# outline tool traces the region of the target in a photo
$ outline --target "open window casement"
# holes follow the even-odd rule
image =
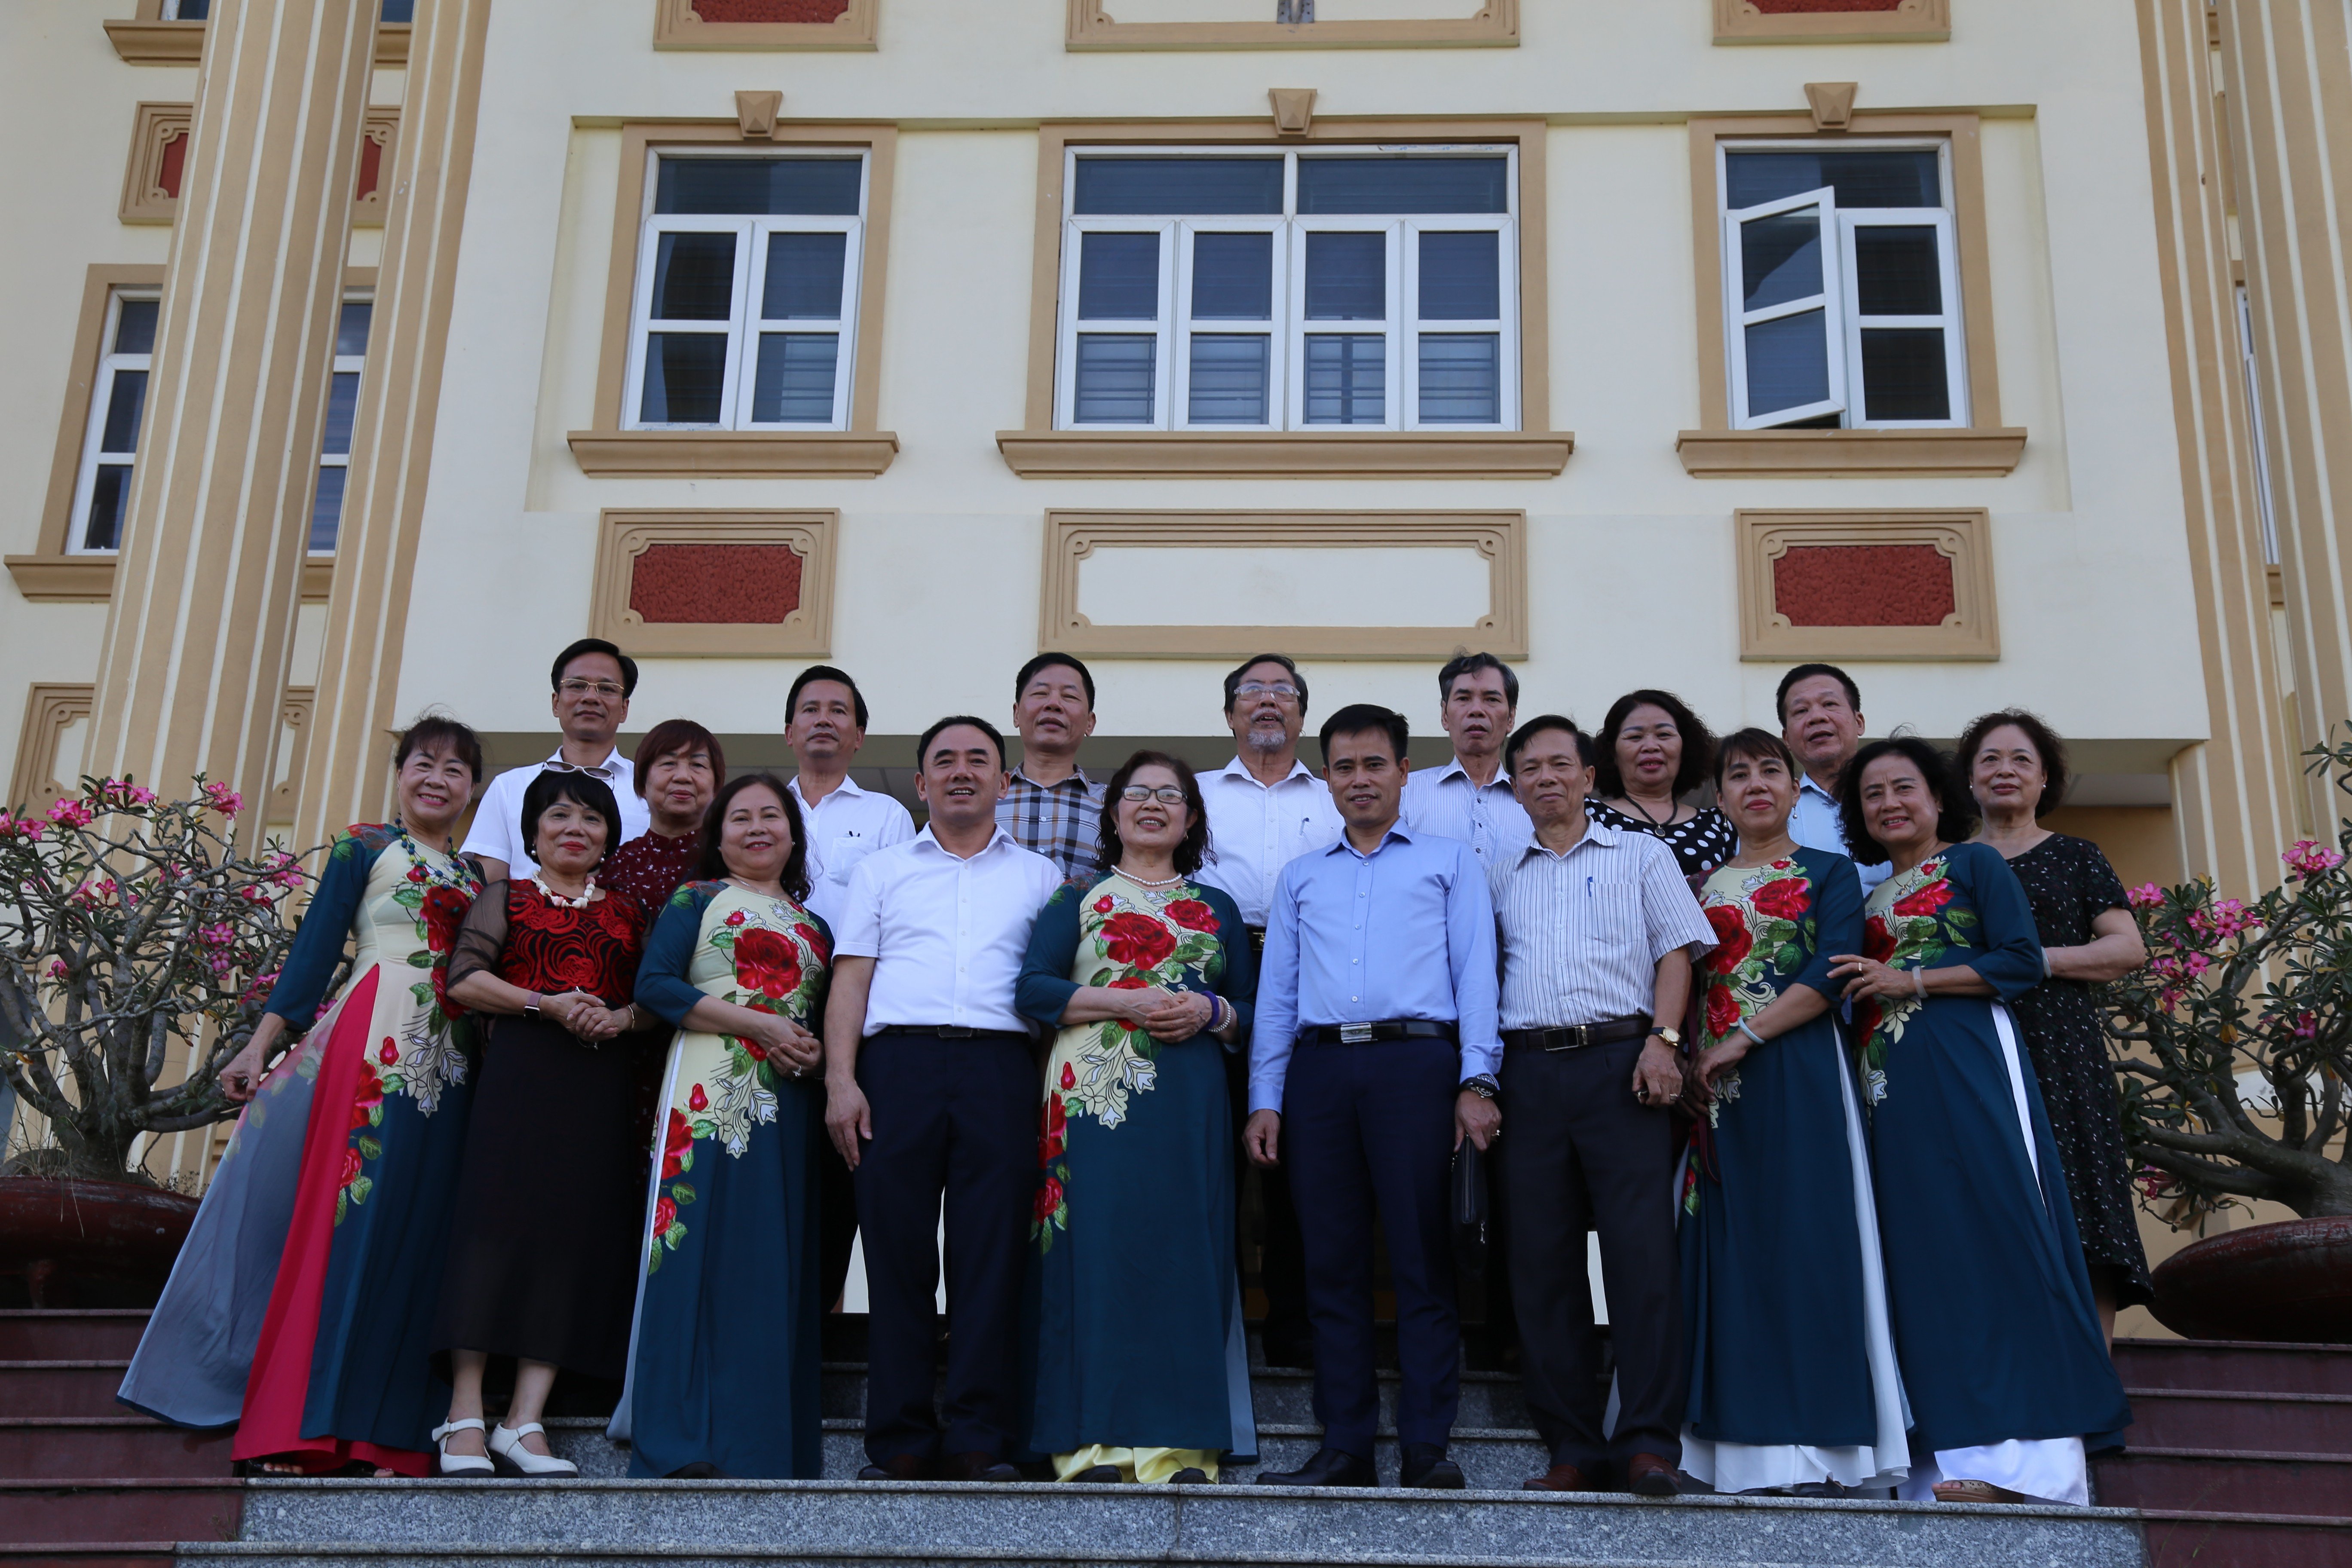
[[[1845,317],[1853,329],[1844,338],[1843,353],[1853,403],[1844,422],[1854,428],[1895,428],[1966,426],[1970,416],[1964,353],[1956,239],[1951,214],[1939,208],[1849,208],[1838,216],[1839,258]]]
[[[1843,245],[1833,187],[1822,187],[1725,215],[1727,340],[1732,425],[1740,430],[1782,426],[1843,415],[1847,407],[1849,296],[1843,280]]]

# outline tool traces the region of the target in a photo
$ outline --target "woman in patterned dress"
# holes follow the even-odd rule
[[[1994,849],[1964,841],[1970,823],[1946,759],[1925,741],[1902,736],[1864,745],[1845,774],[1841,804],[1847,840],[1863,861],[1892,860],[1893,873],[1866,898],[1862,952],[1835,955],[1864,1053],[1863,1093],[1871,1109],[1872,1163],[1897,1355],[1913,1416],[1912,1472],[1903,1495],[1944,1501],[2088,1503],[2085,1449],[2129,1425],[2131,1415],[2101,1331],[2062,1170],[2032,1071],[2006,1005],[2043,980],[2045,969],[2032,912],[2016,878]]]
[[[1700,899],[1718,944],[1702,960],[1698,1080],[1705,1119],[1695,1125],[1680,1226],[1690,1387],[1682,1468],[1721,1491],[1828,1497],[1902,1481],[1909,1465],[1904,1400],[1893,1347],[1859,1101],[1837,1024],[1830,954],[1860,946],[1862,895],[1854,867],[1844,856],[1798,847],[1787,832],[1801,775],[1780,736],[1748,728],[1723,742],[1716,765],[1717,795],[1740,831],[1738,854],[1707,879]]]
[[[2095,985],[2127,974],[2146,962],[2146,949],[2119,878],[2096,845],[2040,827],[2037,817],[2063,800],[2067,777],[2064,746],[2056,734],[2032,713],[2011,710],[1981,716],[1963,732],[1958,752],[1984,821],[1975,838],[2003,854],[2024,889],[2046,956],[2049,978],[2012,1004],[2057,1144],[2104,1328],[2111,1339],[2117,1310],[2153,1299],[2149,1270],[2140,1237],[2120,1121],[2120,1100]]]
[[[391,823],[353,826],[335,842],[252,1042],[222,1070],[224,1094],[247,1105],[121,1390],[125,1403],[185,1426],[241,1425],[232,1452],[272,1473],[319,1473],[363,1465],[379,1475],[426,1473],[430,1429],[448,1394],[431,1364],[429,1330],[472,1091],[461,1007],[446,995],[446,966],[460,923],[481,885],[476,869],[453,853],[451,835],[481,777],[480,742],[467,725],[427,716],[400,736],[393,756],[399,811]],[[328,1008],[320,1008],[350,941],[351,976]],[[264,1066],[289,1032],[302,1037],[264,1078]]]
[[[576,1474],[574,1465],[551,1456],[540,1418],[559,1369],[615,1383],[624,1378],[643,1195],[630,1110],[635,1052],[654,1047],[646,1015],[630,1000],[644,946],[644,918],[631,899],[597,884],[595,871],[620,824],[618,805],[605,783],[580,771],[546,771],[530,782],[520,809],[520,839],[541,868],[529,879],[486,886],[461,930],[450,967],[450,993],[488,1021],[482,1071],[459,1178],[464,1202],[451,1231],[432,1348],[448,1353],[453,1384],[448,1420],[435,1431],[444,1474],[488,1474],[493,1456],[525,1476]],[[513,1398],[495,1431],[483,1431],[482,1383],[488,1355],[517,1360]]]
[[[824,1133],[819,1037],[832,943],[826,924],[806,910],[807,877],[803,818],[783,782],[763,773],[739,777],[719,791],[702,834],[709,879],[681,886],[656,922],[637,979],[636,999],[677,1031],[660,1080],[666,1115],[642,1247],[629,1383],[607,1434],[632,1444],[630,1475],[669,1478],[816,1479],[822,1474],[819,1331],[823,1314],[815,1155]]]
[[[1705,723],[1675,693],[1645,689],[1625,694],[1611,706],[1597,741],[1597,799],[1587,803],[1588,817],[1619,829],[1648,833],[1667,844],[1685,878],[1703,879],[1732,856],[1739,836],[1728,817],[1719,808],[1693,806],[1684,799],[1711,777],[1716,741]]]
[[[1139,751],[1108,782],[1100,835],[1100,877],[1057,889],[1038,918],[1016,994],[1021,1012],[1058,1031],[1048,1057],[1038,1142],[1041,1178],[1032,1226],[1032,1296],[1037,1310],[1024,1426],[1029,1449],[1050,1456],[1060,1480],[1202,1483],[1215,1479],[1222,1453],[1255,1463],[1255,1436],[1233,1234],[1234,1132],[1225,1092],[1223,1055],[1244,1048],[1255,994],[1255,963],[1239,912],[1226,894],[1193,880],[1207,842],[1206,812],[1192,770],[1171,755]]]

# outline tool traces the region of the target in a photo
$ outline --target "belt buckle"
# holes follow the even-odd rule
[[[1374,1037],[1374,1026],[1369,1023],[1349,1023],[1338,1026],[1341,1043],[1355,1044],[1372,1042]]]
[[[1546,1047],[1551,1052],[1583,1048],[1590,1043],[1587,1035],[1589,1025],[1560,1026],[1559,1031],[1565,1038],[1561,1044]]]

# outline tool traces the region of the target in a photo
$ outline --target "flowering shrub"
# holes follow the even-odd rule
[[[2346,1078],[2352,1070],[2352,818],[2339,824],[2336,847],[2304,839],[2284,853],[2283,884],[2252,902],[2218,897],[2209,880],[2165,889],[2147,883],[2127,894],[2151,955],[2147,967],[2108,987],[2113,1029],[2126,1054],[2116,1062],[2126,1135],[2145,1202],[2188,1212],[2227,1206],[2241,1198],[2274,1199],[2305,1216],[2352,1214],[2352,1166],[2346,1163]],[[2312,752],[2313,765],[2352,791],[2352,739]]]
[[[60,800],[41,816],[0,811],[0,887],[13,890],[0,905],[0,1069],[25,1100],[49,1120],[67,1174],[121,1180],[129,1173],[129,1151],[140,1134],[189,1131],[223,1119],[234,1110],[218,1090],[218,1071],[249,1039],[292,941],[283,901],[308,881],[294,857],[275,849],[247,858],[229,837],[244,804],[236,791],[198,779],[195,799],[167,803],[128,779],[84,779],[79,795]]]

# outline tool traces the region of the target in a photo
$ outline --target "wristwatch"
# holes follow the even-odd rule
[[[1650,1031],[1650,1037],[1661,1038],[1674,1050],[1679,1051],[1682,1044],[1682,1037],[1678,1030],[1670,1026],[1656,1026]]]
[[[535,1017],[541,1015],[543,997],[538,992],[531,992],[528,993],[522,1008],[525,1015]]]
[[[1481,1073],[1462,1081],[1459,1087],[1461,1090],[1475,1094],[1485,1100],[1491,1101],[1498,1096],[1500,1087],[1497,1079],[1492,1073]]]

